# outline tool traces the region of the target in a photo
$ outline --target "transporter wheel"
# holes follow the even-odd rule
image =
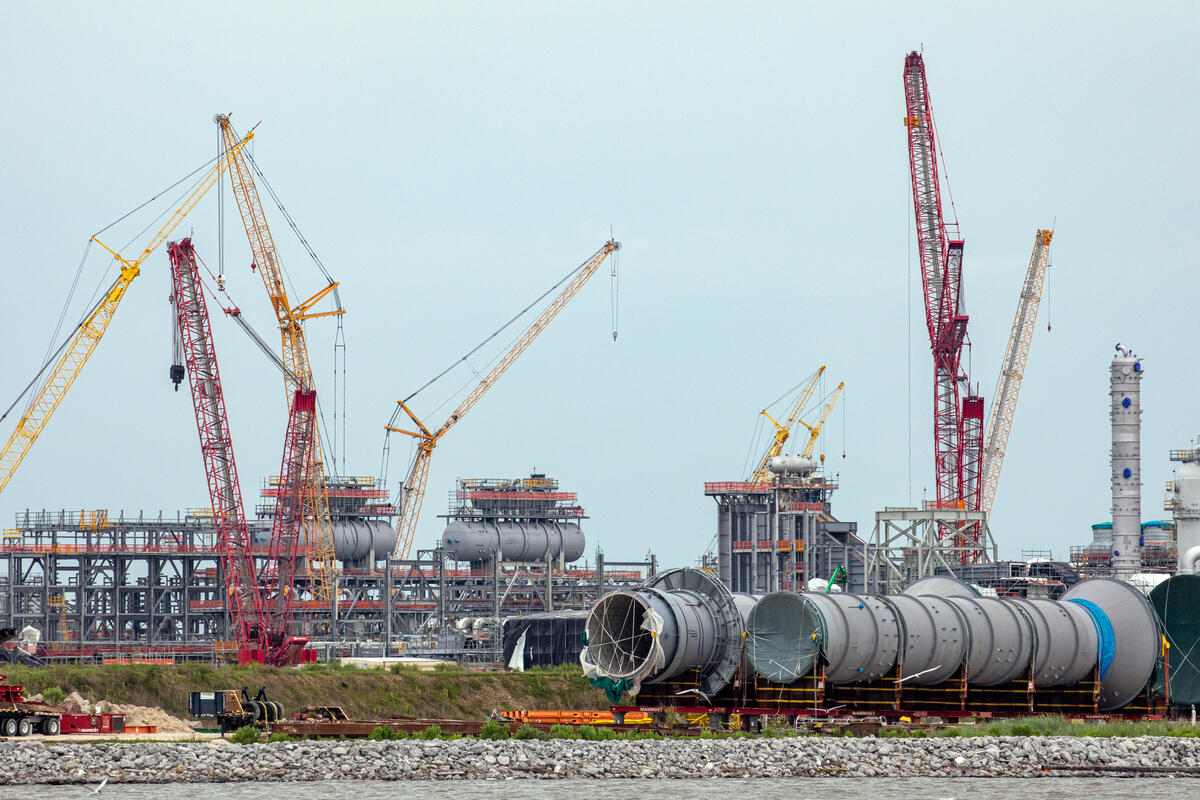
[[[276,719],[279,720],[285,719],[285,711],[281,702],[271,701],[276,711]]]
[[[253,722],[258,722],[264,717],[264,710],[262,704],[257,701],[250,701],[247,705],[247,709]]]
[[[2,730],[4,736],[9,737],[16,736],[18,731],[18,722],[16,718],[9,717],[4,719],[2,725],[0,725],[0,730]]]
[[[273,723],[278,719],[276,709],[273,703],[269,701],[263,701],[262,704],[265,721],[269,723]]]
[[[61,729],[60,720],[54,717],[47,717],[42,720],[41,725],[42,734],[51,736],[59,734]]]
[[[18,723],[18,736],[22,736],[22,737],[31,735],[34,729],[34,720],[30,718],[21,718]]]

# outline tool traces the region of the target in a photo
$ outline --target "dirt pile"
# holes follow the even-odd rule
[[[92,701],[73,691],[57,706],[65,712],[75,714],[110,713],[125,714],[125,726],[155,726],[158,733],[191,733],[194,727],[187,722],[171,715],[159,708],[141,706],[130,704],[116,704],[104,700]]]

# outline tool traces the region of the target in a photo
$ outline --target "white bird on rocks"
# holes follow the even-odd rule
[[[99,794],[106,784],[107,782],[107,777],[105,777],[98,786],[90,790],[94,794]]]

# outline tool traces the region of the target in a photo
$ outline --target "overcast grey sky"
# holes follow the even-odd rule
[[[0,397],[5,407],[37,368],[89,236],[215,154],[214,112],[229,112],[241,130],[260,121],[254,156],[342,288],[350,377],[347,472],[378,473],[384,425],[395,404],[596,250],[613,230],[621,242],[620,339],[610,339],[609,276],[601,272],[435,452],[418,545],[432,544],[455,476],[521,476],[536,466],[578,493],[591,518],[585,529],[613,560],[655,551],[665,565],[691,564],[716,532],[704,480],[740,480],[758,410],[824,362],[831,387],[846,380],[844,402],[827,425],[828,462],[841,478],[833,512],[869,531],[876,509],[918,501],[932,484],[932,378],[914,252],[901,75],[905,53],[922,46],[966,250],[964,280],[973,343],[972,374],[990,400],[1036,229],[1057,220],[1052,268],[991,524],[1004,555],[1087,542],[1090,523],[1109,519],[1107,363],[1118,340],[1144,357],[1143,518],[1159,519],[1168,452],[1200,431],[1197,320],[1197,9],[1194,3],[811,4],[797,3],[56,3],[0,3],[0,69],[7,78],[0,130],[0,249],[5,259],[0,328]],[[162,249],[147,261],[95,356],[0,499],[0,525],[23,508],[175,511],[208,503],[189,397],[170,391],[167,257]],[[244,491],[253,503],[261,476],[277,472],[285,415],[279,376],[230,324],[217,320],[216,337]],[[270,340],[270,312],[235,213],[228,214],[225,246],[230,288],[248,317]],[[269,205],[282,256],[301,295],[320,287],[320,275]],[[215,193],[188,220],[201,256],[216,264]],[[308,333],[321,387],[329,388],[334,324],[315,320]],[[431,424],[445,416],[432,410],[469,376],[463,372],[414,401]],[[90,293],[109,266],[93,248],[80,284]],[[409,448],[395,441],[389,489],[404,475]],[[144,214],[114,236],[122,246],[150,219]]]

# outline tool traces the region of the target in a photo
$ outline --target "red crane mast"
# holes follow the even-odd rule
[[[218,548],[224,573],[230,615],[239,652],[239,661],[263,661],[266,655],[267,626],[237,472],[208,313],[195,254],[189,237],[178,243],[168,243],[175,313],[192,396],[212,508]],[[173,369],[172,378],[178,384],[183,376]]]
[[[914,51],[906,57],[904,71],[907,130],[919,256],[927,325],[934,362],[934,453],[938,508],[977,510],[980,506],[982,486],[980,478],[983,443],[983,398],[971,389],[969,377],[962,362],[963,345],[970,346],[967,337],[968,317],[962,303],[961,291],[964,242],[959,234],[957,218],[950,222],[944,218],[935,124],[922,55]],[[970,552],[964,552],[963,560],[972,560]]]

